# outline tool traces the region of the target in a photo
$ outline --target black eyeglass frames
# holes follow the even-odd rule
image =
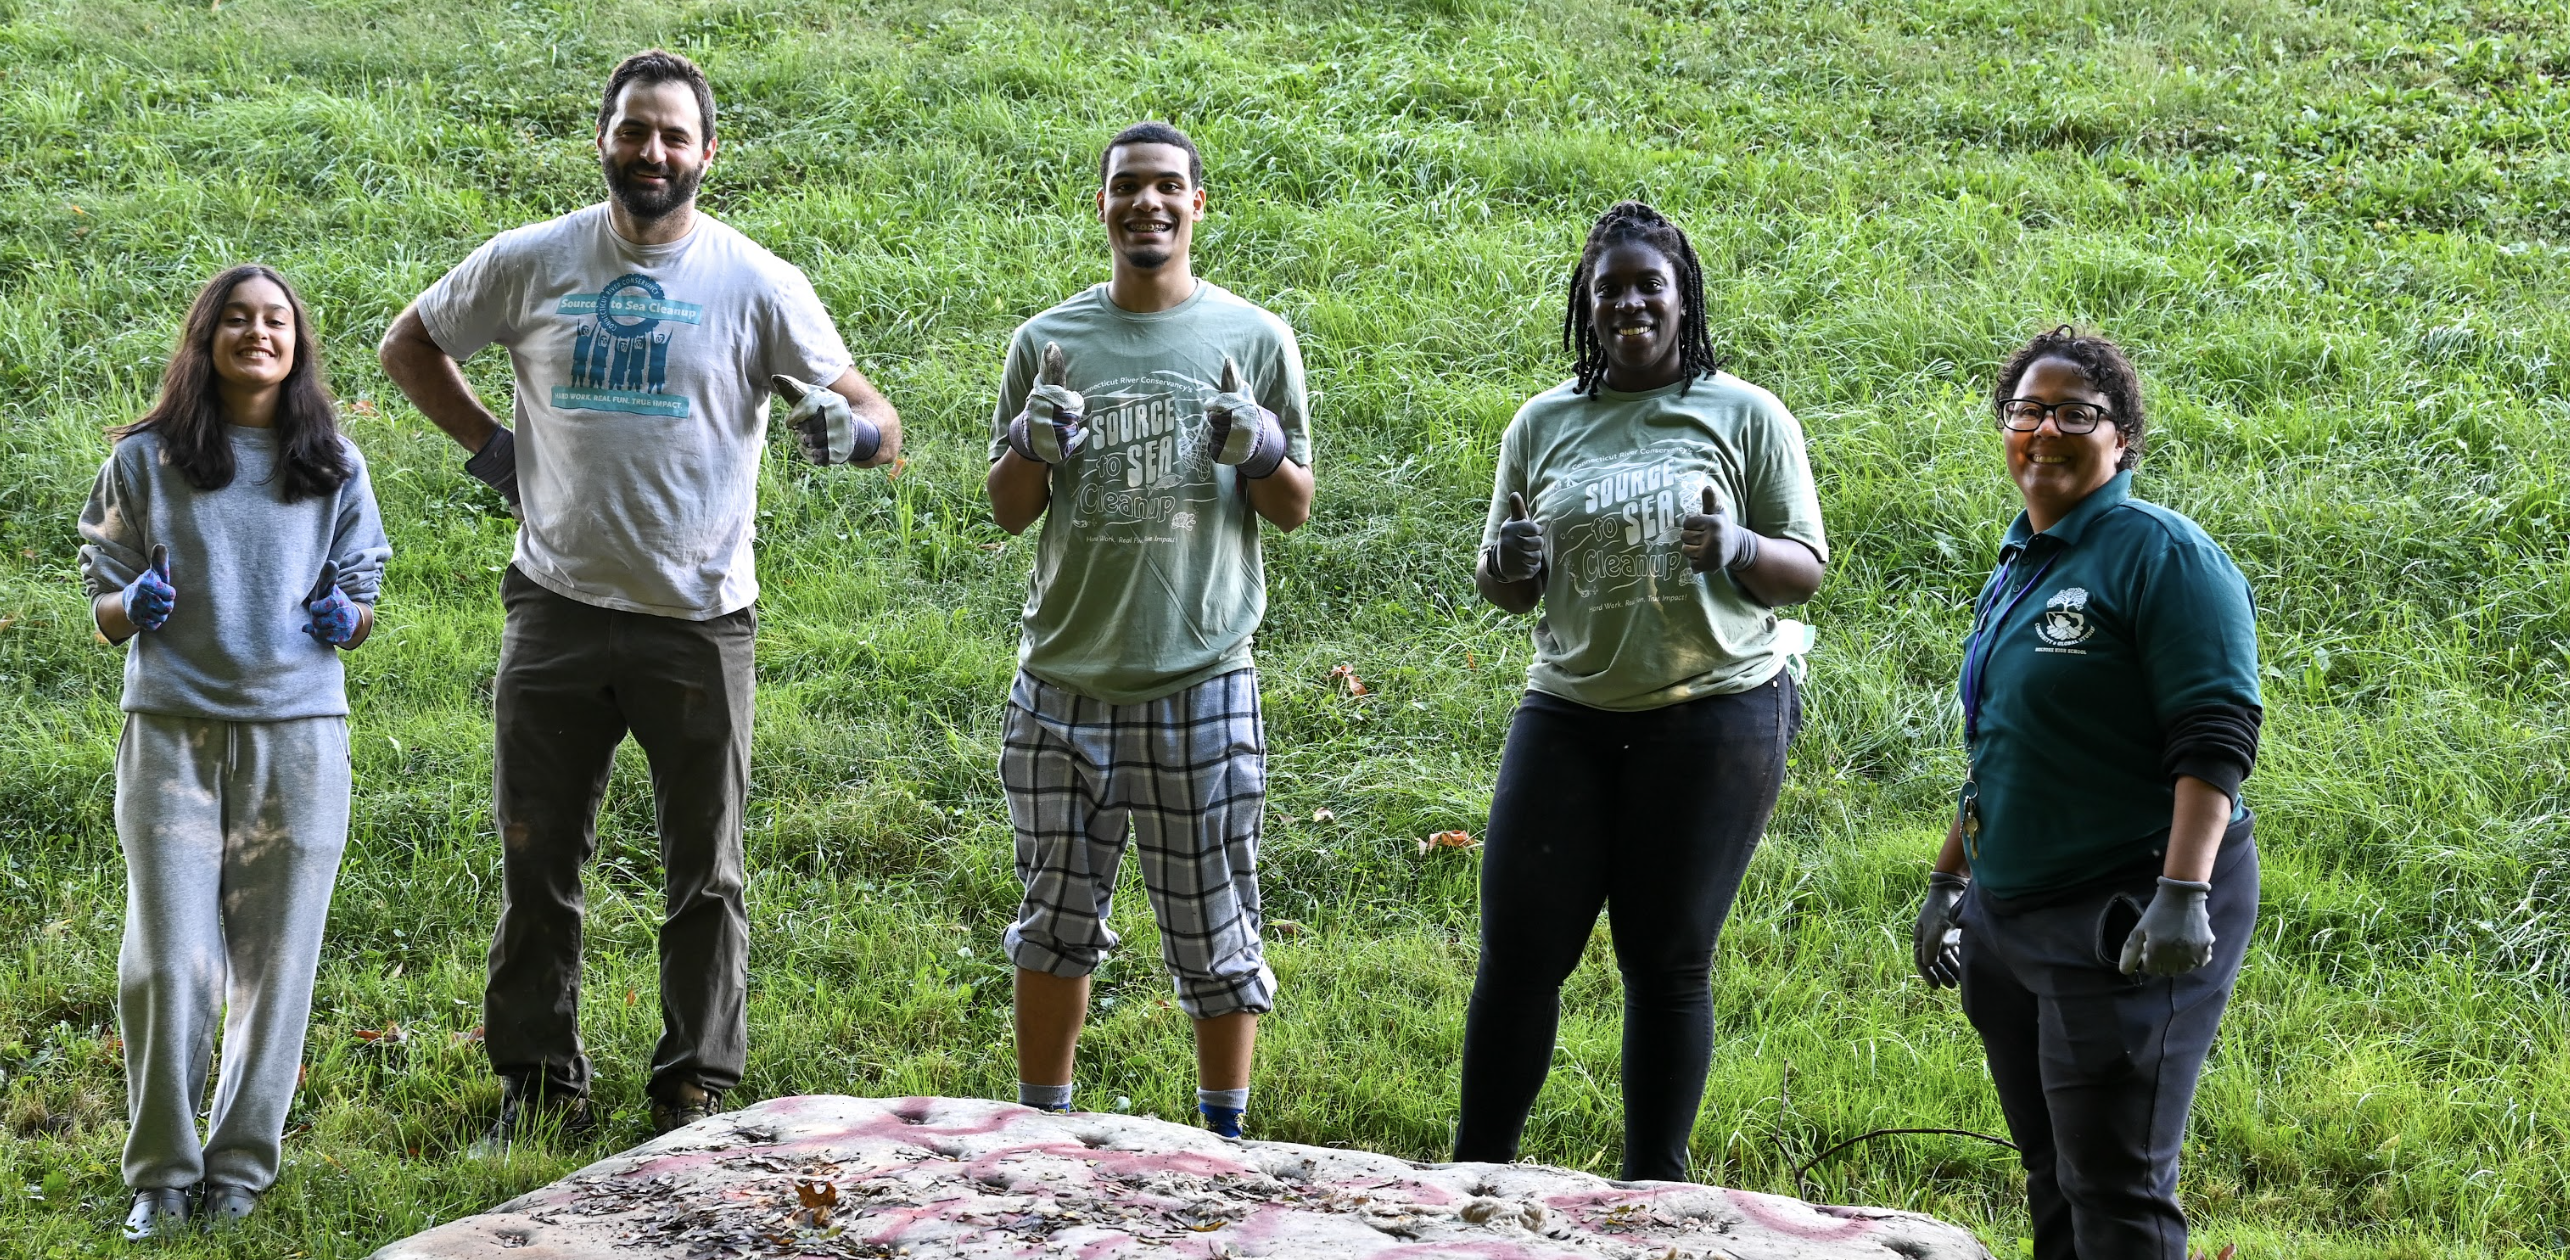
[[[2083,435],[2091,432],[2110,415],[2105,408],[2076,400],[2049,404],[2030,398],[2005,399],[1997,405],[2000,424],[2011,431],[2030,432],[2037,430],[2047,416],[2054,418],[2058,431],[2066,435]]]

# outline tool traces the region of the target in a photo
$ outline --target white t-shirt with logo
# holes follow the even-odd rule
[[[512,561],[528,578],[564,596],[600,607],[694,620],[721,616],[753,603],[757,593],[752,543],[757,473],[766,437],[769,378],[778,374],[827,385],[853,363],[844,342],[804,273],[700,210],[688,236],[665,245],[638,245],[617,235],[603,203],[496,236],[428,289],[416,304],[426,330],[443,351],[458,362],[493,342],[508,348],[515,375],[514,421],[523,516]]]

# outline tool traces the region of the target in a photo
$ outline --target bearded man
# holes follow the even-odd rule
[[[652,1128],[661,1133],[709,1114],[745,1068],[746,925],[742,839],[753,707],[753,519],[771,392],[787,396],[799,451],[815,463],[889,464],[900,450],[895,409],[864,379],[806,276],[694,206],[698,185],[717,154],[715,101],[703,73],[683,56],[652,49],[619,63],[604,88],[594,137],[610,200],[493,238],[400,313],[378,351],[387,374],[431,421],[473,453],[464,467],[504,497],[520,524],[501,592],[507,615],[495,688],[495,819],[503,847],[503,901],[488,964],[484,1047],[505,1088],[499,1119],[477,1149],[500,1152],[537,1125],[585,1129],[592,1071],[578,1029],[584,867],[596,849],[595,821],[617,745],[630,733],[649,759],[667,896],[659,943],[662,1028],[647,1082]],[[508,349],[515,378],[514,427],[501,426],[465,380],[458,363],[494,342]]]

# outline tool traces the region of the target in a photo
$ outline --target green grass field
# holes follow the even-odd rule
[[[489,234],[599,197],[588,137],[597,84],[622,53],[662,43],[701,58],[721,94],[724,147],[705,204],[809,273],[911,433],[905,475],[824,473],[772,458],[763,495],[762,697],[750,834],[753,1054],[740,1100],[802,1092],[1010,1096],[1008,973],[997,939],[1017,896],[993,764],[1028,548],[986,523],[981,439],[1006,332],[1106,270],[1087,204],[1097,143],[1125,121],[1168,116],[1205,143],[1213,198],[1198,270],[1283,314],[1300,330],[1315,390],[1321,495],[1309,529],[1269,540],[1272,609],[1261,647],[1276,779],[1265,882],[1286,998],[1266,1029],[1253,1125],[1261,1136],[1440,1157],[1448,1140],[1476,917],[1473,855],[1415,848],[1434,829],[1481,830],[1527,627],[1474,601],[1467,572],[1499,432],[1518,401],[1560,379],[1559,290],[1588,219],[1616,197],[1644,194],[1688,224],[1707,263],[1715,339],[1805,422],[1838,559],[1817,603],[1811,725],[1715,966],[1720,1041],[1696,1143],[1705,1179],[1791,1192],[1791,1163],[1873,1126],[2002,1126],[1974,1041],[1952,1003],[1910,976],[1905,932],[1959,763],[1952,686],[1967,601],[2016,502],[1978,404],[1996,361],[2027,333],[2075,318],[2134,346],[2156,411],[2140,492],[2190,513],[2233,551],[2259,594],[2269,719],[2254,780],[2267,883],[2258,940],[2200,1097],[2183,1190],[2201,1239],[2259,1257],[2537,1256],[2570,1250],[2570,550],[2570,460],[2561,441],[2570,344],[2570,12],[2538,0],[2042,0],[1365,0],[1167,0],[1107,8],[1041,0],[1000,16],[926,0],[111,2],[0,0],[0,942],[0,1253],[114,1252],[124,1105],[113,1008],[123,880],[109,813],[120,657],[91,641],[75,577],[73,520],[115,424],[144,407],[186,299],[222,263],[282,266],[313,300],[397,547],[375,640],[352,658],[358,797],[284,1175],[255,1230],[186,1255],[347,1257],[533,1186],[643,1136],[639,1079],[652,1038],[656,860],[640,757],[619,763],[591,892],[587,1030],[614,1121],[595,1144],[477,1165],[460,1152],[497,1105],[472,1029],[499,865],[488,817],[489,702],[510,523],[375,369],[370,347],[393,312]],[[1186,1041],[1138,894],[1081,1063],[1086,1106],[1187,1115]],[[1816,1194],[1934,1211],[2021,1255],[2020,1181],[2004,1151],[1950,1138],[1875,1142],[1815,1171]],[[1529,1133],[1531,1157],[1612,1173],[1618,1141],[1616,981],[1602,939],[1572,986],[1558,1066]],[[493,399],[509,388],[496,352],[468,368]],[[1372,692],[1332,689],[1345,662]]]

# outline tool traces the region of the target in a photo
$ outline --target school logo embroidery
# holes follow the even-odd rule
[[[2044,610],[2035,623],[2036,633],[2045,643],[2057,648],[2073,647],[2091,637],[2095,628],[2087,620],[2085,612],[2090,593],[2080,586],[2061,590],[2048,599]]]
[[[555,312],[583,320],[575,332],[569,384],[553,387],[550,402],[558,408],[682,417],[689,415],[688,399],[666,393],[670,343],[680,327],[700,324],[701,305],[670,300],[660,284],[647,276],[629,273],[613,280],[596,293],[565,295]]]

